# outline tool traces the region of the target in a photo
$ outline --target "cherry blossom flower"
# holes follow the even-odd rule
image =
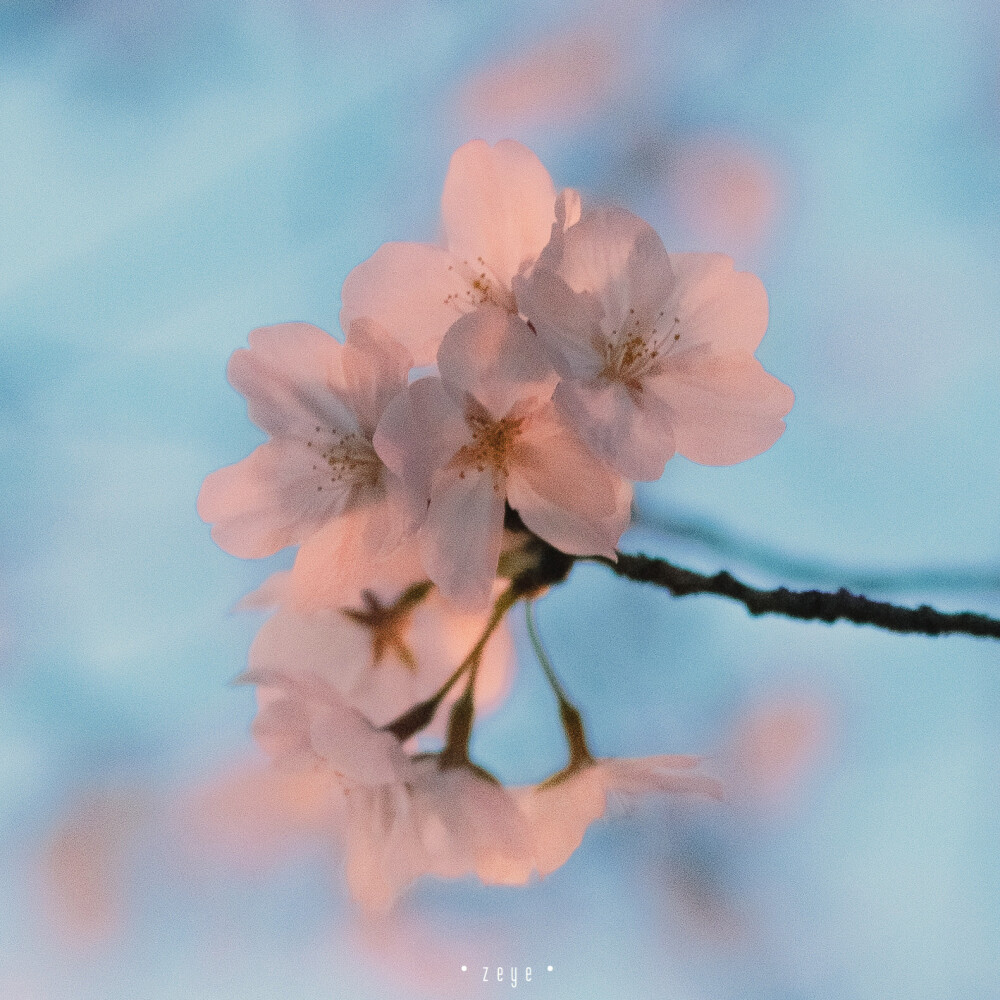
[[[489,599],[503,540],[505,501],[517,510],[528,529],[566,553],[614,557],[615,546],[630,518],[631,487],[600,459],[595,458],[550,401],[555,375],[537,348],[534,335],[521,320],[500,309],[484,307],[458,320],[444,338],[438,356],[441,375],[419,379],[388,406],[373,441],[378,455],[428,510],[420,534],[424,565],[430,578],[455,602],[480,607]]]
[[[760,282],[720,255],[668,254],[650,226],[620,208],[581,213],[580,195],[568,189],[559,194],[536,156],[518,143],[474,141],[454,153],[442,197],[445,247],[391,242],[350,273],[342,291],[344,343],[305,323],[257,329],[229,361],[229,380],[247,399],[250,418],[270,436],[250,456],[205,478],[197,506],[220,547],[240,557],[266,557],[287,546],[300,546],[291,572],[271,576],[242,606],[272,610],[251,647],[245,680],[256,685],[259,708],[253,735],[297,790],[316,793],[331,831],[343,839],[351,893],[368,908],[388,909],[407,886],[424,875],[517,885],[562,866],[614,796],[664,792],[720,796],[720,785],[687,756],[595,760],[589,750],[581,716],[567,698],[534,629],[529,598],[546,560],[568,569],[573,560],[546,552],[539,538],[566,555],[616,559],[616,544],[630,521],[631,480],[657,479],[674,450],[709,465],[740,461],[768,448],[781,433],[793,397],[753,358],[767,325],[767,300]],[[529,636],[556,697],[571,759],[566,768],[539,786],[509,790],[468,758],[475,716],[505,687],[513,657],[505,614],[526,599]],[[447,730],[439,753],[418,753],[420,734],[433,736],[447,715]],[[437,368],[411,382],[414,366]]]
[[[761,282],[751,274],[734,271],[732,259],[718,254],[668,254],[651,226],[622,208],[602,208],[585,213],[577,224],[553,228],[552,239],[531,273],[513,279],[518,301],[561,377],[552,400],[590,447],[630,480],[657,480],[674,450],[702,464],[732,464],[767,450],[781,434],[794,396],[789,388],[766,372],[753,356],[767,327],[767,298]]]
[[[438,690],[464,658],[483,631],[488,616],[483,612],[467,612],[454,606],[425,580],[394,587],[378,586],[363,590],[357,606],[303,612],[288,604],[289,574],[275,574],[245,605],[276,608],[255,637],[249,653],[250,673],[314,674],[332,685],[346,701],[378,726],[386,724]],[[508,624],[502,623],[484,650],[476,675],[476,702],[480,711],[495,705],[508,686],[514,667],[514,647]],[[260,688],[263,703],[270,699],[269,689]]]
[[[519,885],[528,882],[533,868],[533,846],[528,823],[511,794],[490,775],[473,765],[443,766],[439,755],[427,754],[412,758],[404,779],[390,785],[357,785],[347,790],[348,822],[347,881],[354,897],[375,909],[388,909],[403,889],[420,876],[430,874],[443,878],[457,878],[474,873],[485,884]]]
[[[389,556],[399,557],[398,548],[415,519],[399,482],[384,466],[372,447],[371,437],[387,402],[405,386],[411,363],[410,355],[369,320],[354,322],[343,345],[318,328],[301,322],[258,329],[249,334],[250,348],[237,350],[229,361],[228,379],[247,399],[250,418],[271,436],[248,457],[207,476],[198,499],[199,516],[213,524],[212,538],[229,553],[246,558],[266,557],[289,545],[301,544],[292,575],[292,595],[301,606],[335,606],[355,600],[363,586],[398,573]]]
[[[253,733],[258,742],[279,767],[290,770],[325,768],[346,783],[378,785],[392,782],[404,771],[407,756],[399,742],[391,733],[381,730],[344,699],[333,685],[315,674],[274,670],[248,670],[240,679],[276,692],[254,719]]]
[[[347,816],[345,829],[348,883],[354,897],[368,907],[387,910],[406,886],[427,873],[450,879],[473,873],[489,884],[522,884],[529,879],[533,863],[532,845],[527,820],[508,791],[486,772],[469,763],[449,765],[441,754],[406,755],[397,737],[377,727],[347,703],[331,685],[314,675],[250,672],[245,679],[281,691],[282,710],[257,717],[254,734],[279,763],[330,770],[344,790]]]
[[[492,147],[480,139],[461,146],[452,157],[441,200],[446,248],[420,243],[390,242],[381,246],[371,258],[354,268],[343,285],[341,323],[345,330],[359,317],[371,317],[411,350],[417,366],[432,365],[444,334],[459,317],[485,304],[518,314],[511,281],[534,262],[548,242],[554,220],[555,190],[550,176],[533,152],[513,140],[503,140]]]
[[[722,798],[721,784],[697,769],[701,758],[684,755],[663,755],[644,758],[604,758],[583,760],[540,785],[517,789],[514,793],[531,826],[537,871],[543,878],[564,864],[580,844],[589,825],[604,815],[611,796],[636,797],[653,792],[699,794]]]

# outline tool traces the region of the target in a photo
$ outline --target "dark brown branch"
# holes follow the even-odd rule
[[[730,598],[744,604],[751,615],[778,614],[797,619],[831,623],[842,620],[902,633],[914,633],[934,636],[948,633],[1000,639],[1000,620],[973,612],[945,613],[925,605],[915,608],[902,607],[886,602],[872,600],[842,588],[834,592],[812,590],[793,591],[783,587],[772,590],[761,590],[743,583],[725,571],[711,576],[680,568],[663,559],[637,554],[620,554],[616,563],[604,558],[596,559],[621,577],[666,588],[675,596],[698,594],[714,594]]]
[[[924,604],[916,608],[907,608],[855,594],[843,588],[832,592],[814,590],[794,591],[784,587],[768,590],[751,587],[724,571],[713,575],[702,574],[675,566],[665,559],[638,554],[617,553],[617,562],[601,557],[579,557],[566,555],[529,531],[515,512],[508,507],[505,524],[509,531],[526,535],[521,561],[511,560],[511,571],[505,573],[511,580],[510,593],[520,598],[533,596],[545,588],[563,581],[576,561],[600,562],[622,578],[663,587],[676,596],[711,594],[730,598],[743,604],[752,615],[777,614],[800,620],[831,623],[841,620],[896,632],[928,635],[957,634],[1000,639],[1000,620],[974,612],[944,613]]]

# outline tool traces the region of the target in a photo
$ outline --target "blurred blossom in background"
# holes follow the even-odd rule
[[[783,555],[841,567],[845,574],[927,567],[966,573],[966,587],[917,571],[885,597],[1000,613],[1000,267],[1000,16],[985,1],[801,4],[785,0],[613,3],[339,0],[231,3],[9,0],[0,5],[0,895],[0,996],[7,998],[429,998],[489,995],[481,966],[533,966],[532,995],[563,998],[995,997],[1000,974],[1000,675],[997,646],[964,637],[933,640],[749,616],[711,596],[676,600],[585,566],[538,604],[539,627],[600,754],[709,753],[731,792],[725,805],[650,804],[595,826],[567,866],[527,890],[423,881],[392,916],[373,921],[348,903],[327,799],[308,779],[269,774],[249,737],[253,692],[230,685],[264,616],[230,609],[291,554],[250,565],[222,553],[194,512],[201,479],[261,441],[224,377],[226,358],[255,326],[304,319],[334,332],[343,277],[383,241],[434,239],[449,154],[468,138],[516,138],[534,148],[555,179],[650,218],[670,250],[723,250],[764,278],[772,310],[760,360],[798,394],[785,436],[764,456],[736,468],[702,468],[677,457],[637,501],[652,518],[723,526],[745,544],[714,545],[705,533],[636,527],[622,542],[706,571],[726,567],[761,584],[831,582],[783,576]],[[506,782],[533,783],[560,765],[564,750],[545,687],[516,614],[511,698],[478,727],[474,753]]]

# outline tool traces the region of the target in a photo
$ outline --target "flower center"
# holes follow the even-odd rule
[[[485,304],[491,304],[510,312],[516,312],[516,304],[512,291],[496,276],[485,262],[484,258],[479,256],[473,264],[466,260],[459,266],[449,265],[448,271],[456,271],[469,285],[460,292],[450,293],[444,300],[445,305],[453,305],[461,311],[471,311]]]
[[[651,323],[644,323],[630,308],[628,317],[621,330],[612,330],[609,338],[596,340],[594,346],[602,356],[603,366],[597,377],[620,383],[634,396],[642,396],[644,379],[661,371],[663,358],[672,351],[681,337],[679,317],[675,317],[667,330],[661,333],[658,327],[663,325],[664,312],[660,312]]]
[[[344,433],[334,430],[328,432],[327,441],[306,440],[307,447],[313,450],[316,460],[312,466],[313,471],[322,471],[324,463],[329,477],[330,488],[359,489],[366,492],[378,489],[381,483],[383,465],[371,444],[365,437],[356,433]],[[314,429],[318,434],[323,432],[319,425]],[[324,485],[319,483],[316,490],[323,491]]]
[[[462,469],[459,477],[464,478],[464,469],[474,467],[481,473],[489,467],[506,477],[509,472],[509,465],[522,429],[524,418],[503,418],[496,421],[484,413],[476,412],[466,414],[466,421],[472,435],[472,441],[462,447],[453,459]]]
[[[417,670],[417,662],[409,644],[409,631],[413,612],[416,605],[430,588],[418,585],[404,593],[396,603],[383,604],[371,590],[362,590],[363,609],[341,607],[341,613],[350,620],[370,631],[370,641],[372,657],[371,666],[376,667],[391,653],[412,672]],[[420,597],[415,599],[409,596],[418,587],[421,591]]]

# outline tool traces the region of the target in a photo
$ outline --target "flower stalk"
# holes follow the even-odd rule
[[[568,698],[564,689],[556,674],[539,635],[535,621],[533,601],[525,601],[525,610],[528,635],[539,663],[557,700],[561,722],[566,737],[569,750],[569,762],[564,770],[568,772],[593,760],[587,741],[581,714]]]
[[[404,742],[430,724],[442,702],[456,682],[472,667],[473,672],[468,689],[459,701],[467,696],[471,702],[475,669],[478,665],[488,641],[518,598],[515,588],[511,586],[498,597],[482,633],[474,646],[452,674],[435,694],[414,706],[382,729]]]

